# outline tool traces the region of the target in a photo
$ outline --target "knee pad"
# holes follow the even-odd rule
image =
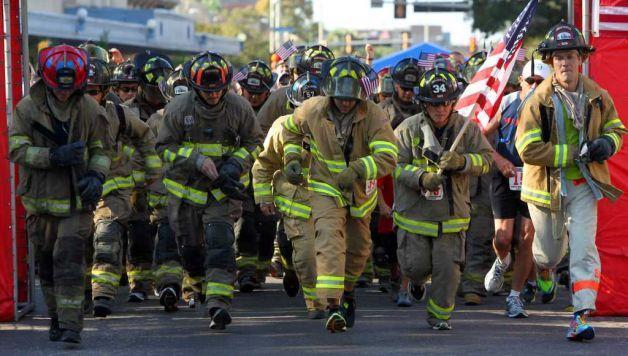
[[[181,253],[182,265],[186,272],[187,271],[189,275],[195,277],[204,275],[204,262],[205,260],[202,248],[201,246],[181,246]]]
[[[96,226],[96,230],[94,234],[94,239],[93,243],[94,249],[94,263],[100,263],[117,264],[121,262],[122,238],[124,230],[121,224],[116,221],[108,220],[104,221],[100,221]]]
[[[129,242],[128,249],[128,256],[130,264],[135,264],[143,262],[148,262],[152,261],[154,245],[155,228],[146,220],[141,220],[137,221],[129,222],[128,238]]]
[[[208,223],[205,227],[206,268],[236,269],[235,254],[233,246],[235,238],[233,229],[230,224],[222,222],[216,223]]]
[[[159,224],[157,232],[157,240],[155,250],[155,263],[159,264],[163,263],[167,261],[179,261],[179,254],[175,237],[174,231],[170,227],[169,223],[165,222]]]

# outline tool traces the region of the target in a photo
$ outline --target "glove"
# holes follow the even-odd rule
[[[457,171],[463,169],[466,163],[464,156],[454,151],[445,151],[442,156],[439,163],[439,168],[444,171]]]
[[[242,167],[237,160],[233,158],[229,158],[226,162],[221,165],[219,175],[223,178],[228,177],[237,182],[239,182],[241,176],[243,171]]]
[[[75,142],[51,149],[49,157],[50,161],[54,166],[63,167],[78,165],[82,164],[84,162],[85,142],[81,141],[77,141]]]
[[[244,192],[245,188],[243,184],[237,180],[233,179],[226,175],[219,177],[217,182],[219,187],[224,194],[228,197],[232,199],[239,200],[245,200],[248,198]]]
[[[100,174],[93,171],[89,171],[84,177],[80,179],[78,183],[78,187],[80,194],[81,199],[85,206],[91,205],[95,205],[101,197],[103,189],[103,182],[104,180]]]
[[[200,154],[196,161],[196,166],[197,170],[204,174],[206,176],[212,181],[218,178],[219,175],[215,165],[212,159],[201,155]]]
[[[302,178],[302,168],[300,162],[297,160],[292,160],[286,164],[284,168],[284,172],[283,172],[287,179],[290,183],[296,185],[300,183]]]
[[[336,178],[336,182],[338,186],[341,190],[348,190],[353,187],[354,182],[358,179],[358,175],[356,171],[350,166],[346,168],[341,172],[340,172]]]
[[[436,173],[429,172],[425,172],[421,175],[420,180],[420,185],[425,189],[430,191],[434,191],[441,185],[443,181],[443,177],[440,175]]]
[[[589,155],[590,160],[600,163],[610,158],[613,152],[613,145],[609,138],[602,136],[588,143]]]

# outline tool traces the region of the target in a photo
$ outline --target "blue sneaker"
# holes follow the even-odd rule
[[[581,314],[573,315],[573,318],[570,323],[566,337],[571,341],[579,341],[592,340],[595,336],[594,330],[586,321],[585,315]]]
[[[396,302],[398,307],[408,307],[412,306],[412,302],[410,298],[409,293],[406,291],[400,291],[398,295],[397,300]]]

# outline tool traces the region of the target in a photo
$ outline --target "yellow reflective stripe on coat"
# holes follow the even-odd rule
[[[364,179],[367,180],[372,180],[377,178],[377,166],[373,157],[373,156],[368,156],[360,158],[360,159],[363,163],[365,167],[365,175]]]
[[[190,187],[185,186],[168,178],[164,178],[163,181],[164,185],[169,192],[171,194],[180,199],[184,199],[197,204],[202,205],[206,205],[208,197],[207,193]]]
[[[258,183],[254,182],[253,186],[254,190],[254,195],[257,196],[272,196],[272,187],[271,183]]]
[[[451,316],[451,312],[453,311],[455,305],[451,305],[453,306],[447,308],[437,305],[435,301],[431,298],[430,298],[428,302],[428,304],[426,308],[428,312],[430,314],[438,319],[443,320],[449,320]]]
[[[624,128],[624,126],[622,122],[619,118],[616,118],[609,121],[603,125],[603,132],[607,132],[612,130],[616,128]]]
[[[363,218],[373,210],[377,204],[377,196],[378,194],[376,189],[367,200],[361,205],[357,207],[351,206],[350,209],[350,216],[358,218]]]
[[[156,155],[149,155],[145,157],[145,164],[147,168],[152,169],[157,169],[162,167],[162,162],[160,158]]]
[[[31,141],[30,137],[21,135],[14,135],[16,136],[11,136],[9,139],[9,143],[10,151],[17,149],[22,146],[27,145],[32,145],[32,141]]]
[[[217,295],[224,296],[229,298],[233,298],[233,293],[234,289],[233,285],[226,284],[213,282],[206,282],[206,290],[205,294],[207,298]]]
[[[132,173],[133,180],[135,181],[136,185],[141,184],[143,184],[145,181],[145,172],[142,170],[133,170]]]
[[[329,184],[309,179],[308,178],[308,190],[316,192],[321,194],[335,198],[338,206],[345,206],[348,204],[340,192],[334,187]]]
[[[69,199],[61,199],[33,198],[26,196],[22,196],[21,200],[26,210],[30,212],[44,213],[48,212],[54,214],[66,214],[70,212],[70,207],[71,207]],[[77,209],[80,205],[79,204],[80,200],[77,198]]]
[[[407,164],[403,165],[397,165],[393,171],[393,175],[394,179],[398,179],[401,174],[402,171],[406,171],[410,172],[415,173],[419,171],[419,168],[415,166]]]
[[[88,143],[88,149],[103,148],[104,148],[103,144],[101,140],[93,140]]]
[[[233,157],[234,156],[243,160],[246,160],[250,155],[248,151],[244,148],[242,147],[233,153]]]
[[[398,154],[398,150],[397,146],[393,143],[386,141],[373,141],[369,143],[369,149],[370,147],[372,153],[374,154],[381,153],[386,153],[390,154],[396,158],[397,158]]]
[[[319,289],[323,288],[332,289],[344,289],[344,276],[334,276],[318,275],[317,280],[316,288]]]
[[[346,162],[343,159],[342,161],[338,160],[333,160],[327,159],[322,155],[318,149],[317,145],[312,139],[310,142],[310,148],[311,152],[317,160],[322,161],[327,167],[331,173],[339,173],[343,171],[347,166]]]
[[[288,119],[283,123],[284,128],[293,133],[299,134],[301,132],[300,131],[295,122],[294,117],[293,115],[289,115]]]
[[[309,219],[312,210],[309,206],[299,203],[293,201],[283,197],[279,196],[274,196],[275,204],[280,211],[284,214],[290,217],[296,218]]]
[[[549,205],[551,204],[551,196],[549,192],[538,190],[533,189],[524,185],[521,191],[521,199],[542,204]]]
[[[393,212],[393,220],[396,226],[404,230],[415,234],[434,237],[438,237],[438,224],[421,221],[412,220],[403,216],[397,212]]]
[[[518,151],[519,152],[523,152],[527,146],[531,143],[536,142],[540,142],[541,140],[541,129],[537,128],[533,129],[525,132],[518,140],[517,138],[515,145]]]
[[[470,221],[470,218],[462,218],[458,219],[453,219],[442,222],[442,232],[445,233],[454,233],[468,230],[469,225]]]
[[[122,150],[123,154],[128,158],[126,159],[131,159],[135,152],[135,148],[132,147],[127,145],[123,145]]]
[[[159,194],[149,191],[148,194],[148,203],[151,208],[153,208],[164,207],[168,205],[168,196],[166,195]]]
[[[194,149],[198,151],[201,154],[208,157],[220,157],[224,154],[232,151],[233,147],[228,146],[224,146],[218,143],[204,143],[182,142],[183,147]]]
[[[121,275],[105,271],[98,270],[92,269],[91,275],[91,279],[92,283],[97,283],[110,285],[114,287],[118,287],[120,279],[121,279]]]
[[[106,180],[103,186],[102,196],[105,196],[113,191],[120,189],[128,189],[132,188],[136,185],[132,176],[125,177],[112,177]]]
[[[303,150],[301,146],[293,144],[288,143],[284,145],[284,155],[292,154],[296,154],[300,156]]]
[[[621,138],[617,133],[613,132],[608,132],[610,133],[604,133],[602,136],[610,138],[614,145],[614,153],[618,152],[621,148]]]
[[[559,144],[561,145],[556,145],[554,146],[555,150],[554,159],[554,167],[566,167],[568,163],[568,153],[569,149],[567,144]]]

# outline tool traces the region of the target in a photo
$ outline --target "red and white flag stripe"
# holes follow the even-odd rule
[[[616,34],[623,37],[628,29],[628,0],[594,0],[592,6],[592,31],[594,36],[599,36],[601,31],[604,31],[606,36]]]

